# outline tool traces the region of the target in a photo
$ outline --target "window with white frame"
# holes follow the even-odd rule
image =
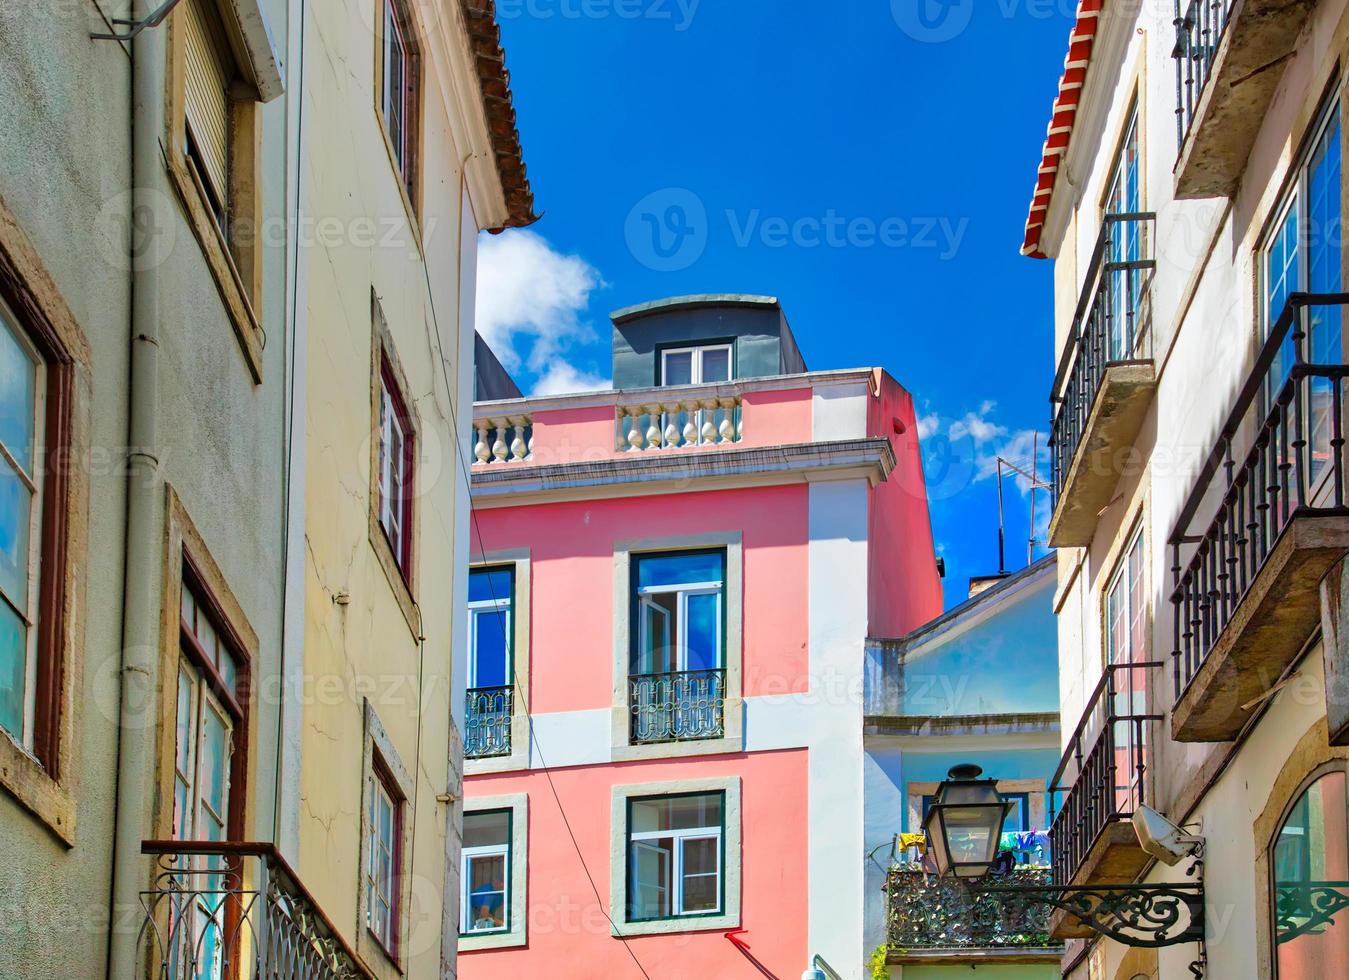
[[[1113,223],[1109,239],[1111,313],[1109,330],[1107,359],[1111,361],[1127,360],[1135,357],[1139,338],[1142,292],[1144,269],[1129,267],[1143,258],[1143,238],[1145,224],[1138,220],[1121,220]],[[1135,215],[1141,213],[1142,203],[1137,104],[1131,108],[1105,200],[1106,215]]]
[[[1104,722],[1114,725],[1116,795],[1119,808],[1129,813],[1142,801],[1141,764],[1147,749],[1141,730],[1132,720],[1147,713],[1150,669],[1138,665],[1150,662],[1146,608],[1145,549],[1142,528],[1135,531],[1107,587],[1104,604],[1105,625],[1104,642],[1107,669],[1114,669],[1114,702],[1109,707],[1109,714],[1118,720]]]
[[[461,876],[461,934],[467,936],[504,932],[510,930],[512,856],[511,849],[513,813],[508,809],[466,813],[464,819]]]
[[[723,889],[725,793],[717,792],[629,799],[627,805],[628,873],[628,922],[720,914],[723,904]]]
[[[29,752],[34,746],[40,676],[38,615],[43,537],[43,469],[46,371],[42,358],[0,305],[0,450],[2,482],[0,493],[0,727]]]
[[[732,366],[732,348],[730,344],[668,348],[661,352],[661,384],[667,386],[717,383],[731,380]]]
[[[415,457],[415,439],[404,399],[398,388],[392,368],[386,361],[380,374],[379,458],[379,520],[399,568],[407,582],[411,580],[412,546],[413,464]]]
[[[1261,283],[1260,308],[1263,333],[1266,337],[1277,328],[1293,293],[1334,294],[1342,291],[1341,176],[1340,108],[1335,100],[1319,116],[1305,154],[1293,173],[1291,184],[1260,247],[1258,260]],[[1311,477],[1324,473],[1329,459],[1335,380],[1324,377],[1310,377],[1303,383],[1308,387],[1304,411],[1309,432]],[[1306,309],[1306,337],[1301,342],[1305,362],[1334,366],[1343,362],[1340,305],[1312,305]],[[1267,378],[1267,404],[1271,406],[1288,380],[1297,355],[1295,330],[1288,330]]]
[[[513,624],[514,566],[473,568],[470,572],[468,614],[468,677],[465,712],[464,751],[466,758],[477,759],[509,755],[511,751],[511,722],[514,706]]]
[[[400,0],[380,0],[383,10],[382,43],[381,108],[386,130],[400,174],[410,198],[415,202],[415,159],[417,135],[417,101],[419,81],[419,57],[410,36],[408,19]]]
[[[398,922],[403,801],[396,783],[376,755],[372,769],[368,794],[368,808],[365,879],[367,929],[379,944],[392,958],[396,958]]]
[[[726,558],[724,549],[635,556],[634,597],[637,624],[632,669],[638,675],[722,669],[723,665],[725,564]]]

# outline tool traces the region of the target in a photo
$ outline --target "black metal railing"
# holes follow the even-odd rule
[[[1345,515],[1343,406],[1349,369],[1342,362],[1339,334],[1342,308],[1349,303],[1349,294],[1295,294],[1290,298],[1258,356],[1180,515],[1170,540],[1175,578],[1173,679],[1177,701],[1204,662],[1292,518],[1300,514]],[[1214,517],[1203,534],[1191,536],[1189,529],[1201,504],[1221,492]],[[1313,333],[1334,339],[1318,357],[1327,363],[1312,362]],[[1184,546],[1195,547],[1188,563],[1181,560]]]
[[[505,756],[511,753],[511,726],[514,698],[513,688],[509,686],[468,689],[466,693],[464,752],[466,758],[477,759]]]
[[[156,857],[157,868],[152,887],[141,895],[144,917],[139,938],[150,976],[158,980],[370,980],[371,976],[273,845],[266,843],[220,843],[146,840],[141,850]]]
[[[1084,433],[1109,366],[1151,361],[1152,347],[1148,284],[1155,265],[1151,243],[1155,214],[1148,212],[1105,215],[1067,341],[1050,396],[1055,408],[1051,431],[1051,462],[1056,502],[1060,495]]]
[[[938,949],[1046,948],[1059,945],[1047,935],[1052,907],[1037,896],[973,891],[964,880],[926,875],[919,866],[892,867],[887,876],[888,947],[898,953]],[[997,885],[1046,887],[1052,884],[1050,868],[1025,867],[997,880]]]
[[[1206,85],[1210,77],[1215,54],[1229,25],[1233,0],[1191,0],[1182,14],[1180,0],[1176,0],[1175,11],[1176,42],[1172,54],[1176,62],[1177,79],[1176,86],[1178,147],[1183,146],[1191,128]]]
[[[1146,801],[1147,770],[1149,759],[1147,723],[1161,720],[1161,715],[1146,712],[1152,671],[1164,665],[1160,660],[1107,666],[1092,695],[1050,783],[1050,805],[1057,809],[1050,826],[1051,856],[1055,884],[1069,884],[1096,841],[1109,824],[1130,819],[1135,809]]]
[[[642,744],[720,738],[724,736],[725,723],[726,673],[723,669],[632,675],[629,680],[630,740],[634,744]]]

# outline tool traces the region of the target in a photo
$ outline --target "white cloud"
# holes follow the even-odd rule
[[[941,420],[937,413],[934,412],[920,415],[917,420],[917,431],[920,439],[926,439],[934,435],[940,430]]]
[[[1049,454],[1046,436],[1033,429],[1012,430],[995,420],[997,404],[987,399],[977,409],[947,423],[935,413],[921,416],[918,421],[919,435],[924,439],[943,435],[953,444],[966,440],[973,446],[974,482],[995,478],[998,470],[998,458],[1037,475],[1040,481],[1047,481],[1049,474]],[[1032,484],[1027,477],[1005,469],[1006,476],[1015,476],[1016,483],[1022,494],[1028,494]]]
[[[602,379],[566,363],[561,357],[573,347],[597,340],[597,332],[585,318],[592,292],[605,285],[598,271],[580,256],[564,254],[554,249],[547,240],[533,231],[514,229],[499,235],[483,235],[479,241],[476,304],[476,327],[509,372],[524,370],[539,376],[535,389],[562,384],[576,384],[592,388],[602,384]]]
[[[611,386],[609,379],[579,369],[564,361],[558,360],[549,365],[538,378],[533,386],[532,395],[541,396],[607,389]]]

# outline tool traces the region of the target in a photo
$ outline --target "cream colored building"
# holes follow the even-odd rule
[[[1345,510],[1344,296],[1342,62],[1349,50],[1349,7],[1341,0],[1285,4],[1256,0],[1120,3],[1082,2],[1028,224],[1025,252],[1054,259],[1056,362],[1053,445],[1057,499],[1049,536],[1060,562],[1057,595],[1064,750],[1052,836],[1057,883],[1196,883],[1204,886],[1203,938],[1154,950],[1129,947],[1060,914],[1056,930],[1070,941],[1064,974],[1093,980],[1301,978],[1349,976],[1349,894],[1344,667],[1343,558],[1349,546],[1349,511]],[[1144,853],[1128,818],[1146,804],[1205,840],[1202,865],[1187,856],[1170,868]]]
[[[304,59],[299,201],[301,252],[297,291],[305,392],[304,427],[304,665],[301,722],[290,734],[302,760],[292,826],[305,882],[371,977],[453,976],[458,933],[459,806],[462,748],[462,661],[470,529],[466,467],[472,419],[476,243],[479,232],[534,219],[491,3],[401,0],[309,4]]]

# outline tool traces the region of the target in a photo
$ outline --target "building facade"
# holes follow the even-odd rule
[[[863,663],[867,635],[899,635],[935,616],[941,604],[911,396],[878,369],[806,372],[779,305],[773,298],[725,295],[670,299],[614,314],[615,377],[632,386],[596,393],[479,402],[475,407],[474,546],[470,591],[460,975],[468,978],[535,973],[577,978],[632,971],[634,958],[650,976],[734,976],[757,968],[777,976],[796,976],[818,956],[847,980],[863,976],[864,849],[862,799]]]
[[[491,0],[419,4],[372,0],[347,5],[281,0],[141,0],[128,4],[83,2],[7,5],[0,13],[0,399],[0,466],[5,468],[0,664],[0,975],[7,977],[439,977],[454,974],[457,897],[461,699],[453,699],[467,583],[467,460],[457,422],[471,415],[473,274],[477,233],[533,219]]]
[[[1015,882],[1047,885],[1050,877],[1048,835],[1051,802],[1046,791],[1059,756],[1057,630],[1053,609],[1056,558],[1049,556],[1010,576],[980,581],[968,600],[903,637],[868,639],[864,741],[864,842],[867,848],[865,946],[896,980],[941,980],[974,974],[984,980],[1058,980],[1062,944],[1048,938],[1049,906],[1033,903],[1002,911],[988,896],[974,901],[962,884],[933,878],[925,866],[924,819],[941,783],[955,766],[977,764],[1012,808],[1004,822],[1000,848],[1013,852]]]
[[[1054,932],[1070,940],[1064,974],[1085,979],[1335,977],[1349,971],[1343,718],[1344,446],[1342,70],[1349,30],[1344,2],[1119,4],[1081,4],[1039,176],[1023,251],[1054,260],[1056,357],[1052,445],[1057,493],[1049,540],[1058,550],[1059,673],[1064,734],[1051,839],[1058,883],[1203,884],[1205,913],[1184,942],[1151,950],[1108,939],[1072,916],[1057,915]],[[1175,842],[1165,863],[1145,853],[1129,820],[1147,805],[1205,843]]]

